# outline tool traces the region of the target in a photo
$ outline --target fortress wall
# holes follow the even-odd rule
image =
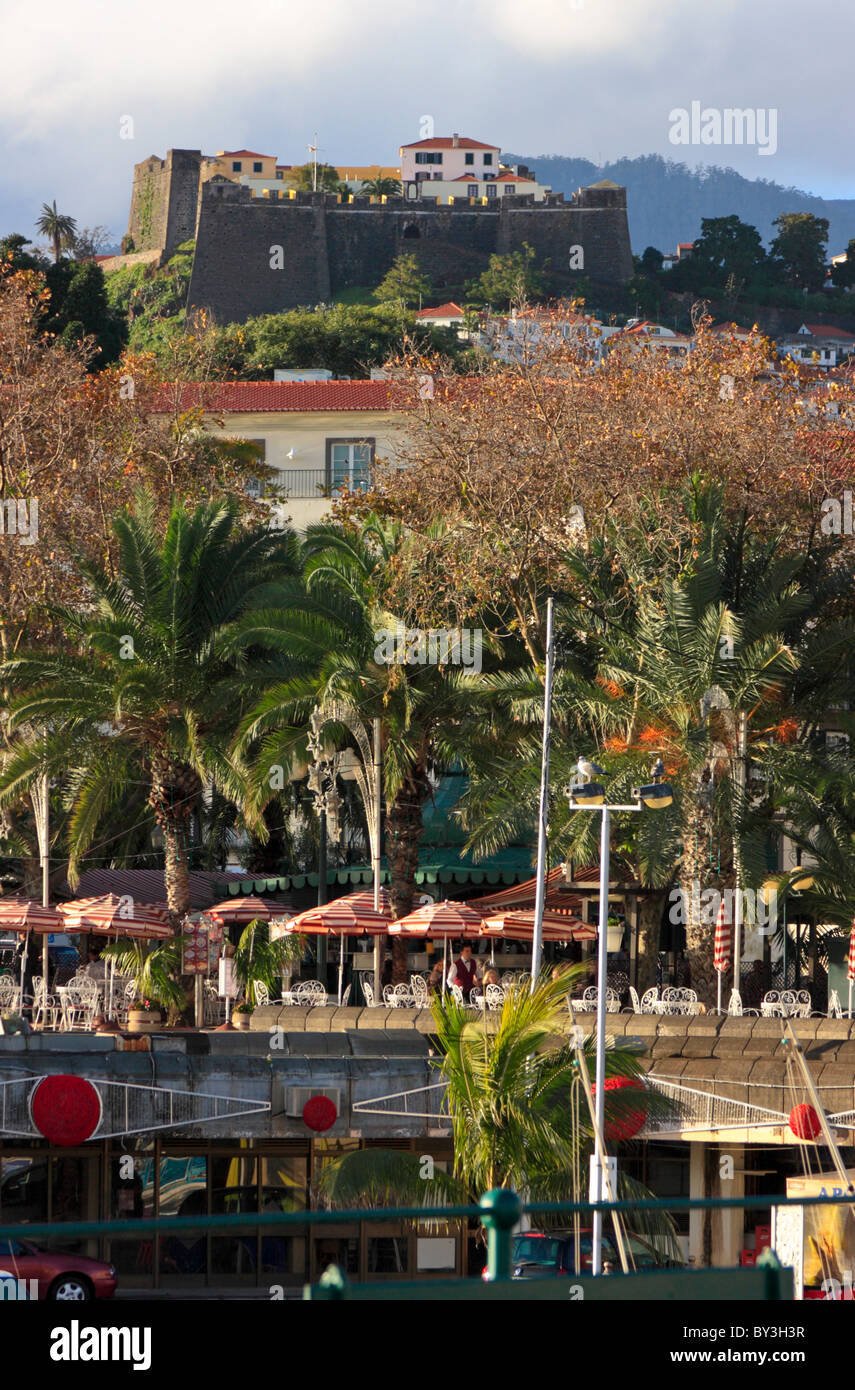
[[[351,286],[376,284],[400,254],[412,254],[437,288],[478,275],[486,266],[489,255],[496,250],[498,214],[489,209],[465,211],[447,207],[418,211],[398,200],[389,206],[364,208],[338,205],[326,207],[331,286],[333,293]]]
[[[195,232],[201,161],[201,151],[169,150],[164,161],[154,156],[135,165],[128,233],[134,240],[134,251],[163,250],[168,256],[177,246],[193,237]]]
[[[129,219],[127,233],[133,240],[135,251],[162,250],[166,244],[167,214],[171,176],[171,168],[167,169],[167,161],[152,157],[135,165]]]
[[[541,210],[507,207],[502,210],[498,249],[502,255],[519,250],[525,241],[536,250],[538,261],[548,259],[554,272],[567,272],[570,264],[570,247],[581,246],[584,258],[582,273],[607,281],[621,282],[629,278],[633,271],[628,226],[625,207],[590,208],[572,205]]]
[[[249,190],[236,185],[204,185],[193,268],[188,295],[188,308],[208,308],[219,323],[240,322],[258,314],[279,312],[300,305],[312,305],[331,298],[324,208],[315,204],[250,199]],[[281,247],[282,270],[270,266],[274,247]]]
[[[168,181],[169,191],[165,248],[167,256],[178,246],[195,237],[199,199],[201,163],[201,151],[172,150],[167,153],[167,168],[171,175]]]

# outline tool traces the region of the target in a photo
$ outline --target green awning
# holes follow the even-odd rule
[[[511,846],[477,863],[470,856],[450,847],[423,846],[415,879],[418,885],[472,884],[492,886],[509,885],[529,879],[533,871],[532,849],[525,846]],[[230,876],[217,885],[226,894],[233,896],[283,892],[318,886],[319,875],[315,872],[274,877],[240,878]],[[328,869],[327,884],[352,888],[370,887],[373,882],[371,865]],[[390,877],[385,861],[381,866],[381,881],[387,885]]]

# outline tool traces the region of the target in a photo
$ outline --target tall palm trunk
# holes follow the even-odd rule
[[[713,867],[705,850],[716,827],[716,810],[709,808],[703,795],[703,781],[698,781],[687,798],[688,811],[683,830],[683,848],[680,877],[692,989],[696,990],[699,1000],[710,1007],[716,1003],[718,978],[713,964],[716,912],[714,902],[702,897],[706,890],[716,890],[728,910],[732,932],[735,876],[731,832],[717,836],[722,852],[721,863]],[[724,991],[724,998],[729,1000],[729,984]]]
[[[637,990],[641,993],[655,985],[657,968],[661,923],[663,910],[663,894],[657,891],[640,899],[638,910],[638,931]]]
[[[156,755],[153,761],[150,803],[154,811],[156,822],[164,835],[165,863],[165,881],[168,907],[175,927],[190,908],[189,861],[188,845],[190,821],[201,790],[200,778],[192,768],[174,763],[165,755]]]
[[[390,895],[393,914],[396,919],[406,916],[413,908],[420,836],[423,828],[422,806],[428,795],[427,775],[424,767],[418,765],[401,785],[388,807],[386,816],[387,852],[390,874]],[[396,935],[393,939],[393,983],[401,983],[407,979],[407,941]]]

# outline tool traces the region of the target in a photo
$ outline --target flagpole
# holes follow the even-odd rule
[[[531,993],[535,991],[542,961],[543,937],[543,918],[545,899],[546,853],[549,781],[551,716],[554,663],[554,599],[550,596],[547,601],[546,632],[546,656],[542,745],[542,760],[539,808],[536,889],[533,929],[531,981]],[[601,934],[605,933],[601,922]]]

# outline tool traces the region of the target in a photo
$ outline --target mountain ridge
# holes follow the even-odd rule
[[[855,233],[855,199],[828,199],[764,179],[749,179],[734,169],[713,165],[694,167],[655,155],[624,158],[599,166],[586,158],[557,155],[520,155],[503,153],[503,161],[530,165],[540,181],[569,196],[580,187],[607,178],[626,187],[631,245],[638,256],[650,245],[665,253],[675,250],[678,243],[692,241],[700,234],[702,218],[734,215],[757,228],[766,245],[775,237],[774,219],[784,212],[807,212],[829,219],[828,255],[841,253]]]

